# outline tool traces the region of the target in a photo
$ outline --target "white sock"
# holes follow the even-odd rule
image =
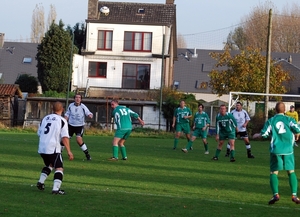
[[[56,179],[58,178],[54,179],[53,188],[52,190],[54,191],[58,191],[60,189],[62,182],[62,180],[60,179]],[[63,171],[55,171],[54,178],[56,173],[61,173],[61,177],[62,175],[61,179],[63,176]]]
[[[87,150],[87,147],[85,143],[81,146],[80,147],[82,150],[83,151]]]
[[[46,175],[48,174],[42,173],[40,175],[39,181],[37,182],[44,183],[48,176]]]

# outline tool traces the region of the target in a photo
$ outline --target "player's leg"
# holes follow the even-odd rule
[[[189,142],[191,138],[190,134],[191,132],[190,131],[190,127],[189,123],[187,123],[183,125],[183,129],[182,129],[186,136],[187,141]],[[191,145],[188,150],[193,150],[193,149],[192,145]]]
[[[209,154],[208,143],[206,137],[207,139],[207,130],[204,130],[204,132],[201,128],[201,135],[200,136],[202,137],[202,141],[204,145],[205,150],[205,154]]]
[[[227,147],[225,157],[230,157],[231,147],[230,143],[229,142],[228,140]],[[235,137],[236,139],[239,134],[239,132],[235,132]]]
[[[283,168],[283,160],[281,155],[270,154],[270,185],[273,195],[271,199],[269,200],[269,204],[273,204],[279,200],[279,188],[278,175],[278,171],[282,170]]]
[[[122,160],[127,160],[127,157],[126,148],[124,144],[126,140],[130,135],[131,134],[131,130],[128,130],[127,133],[126,132],[122,139],[119,140],[118,145],[119,145],[122,157]]]
[[[91,160],[91,156],[90,155],[86,144],[84,143],[83,138],[84,127],[83,126],[81,127],[76,127],[76,139],[77,143],[81,149],[84,153],[86,157],[87,160]]]
[[[249,139],[247,132],[248,131],[243,132],[240,132],[241,139],[242,137],[245,143],[245,145],[247,152],[247,157],[250,158],[254,158],[254,156],[251,152],[251,147]]]
[[[44,186],[45,181],[48,177],[53,169],[53,167],[51,163],[51,159],[49,155],[43,154],[41,154],[42,159],[43,157],[44,165],[45,165],[42,169],[39,180],[38,179],[37,185],[36,185],[39,190],[44,190],[45,188],[45,184]]]
[[[119,143],[121,139],[122,139],[124,134],[121,130],[117,130],[115,133],[112,143],[112,150],[113,156],[110,158],[108,159],[112,161],[117,161],[118,159]]]
[[[185,153],[189,152],[187,151],[190,150],[191,146],[192,148],[193,142],[194,140],[195,142],[196,137],[195,135],[195,131],[194,130],[192,137],[191,135],[190,139],[185,148],[182,148],[182,151]]]
[[[52,194],[61,194],[61,195],[65,194],[64,190],[61,190],[61,187],[63,179],[63,164],[62,155],[59,153],[55,154],[54,153],[55,158],[54,162],[54,166],[55,170],[53,183]]]
[[[222,147],[224,143],[224,136],[223,138],[222,134],[219,135],[219,140],[218,144],[214,157],[213,156],[212,160],[218,160],[220,153],[222,149]]]
[[[231,137],[229,137],[230,151],[230,162],[235,162],[235,139]]]
[[[289,183],[291,191],[292,197],[292,201],[296,203],[296,204],[300,204],[300,200],[297,196],[298,183],[296,174],[294,170],[295,166],[294,155],[292,154],[288,155],[284,155],[283,157],[284,161],[284,169],[287,170],[288,175],[289,179]]]
[[[175,131],[175,135],[173,147],[173,150],[177,150],[176,149],[178,145],[179,140],[182,130],[181,124],[176,124]]]

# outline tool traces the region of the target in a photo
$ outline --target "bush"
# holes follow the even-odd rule
[[[260,111],[256,113],[255,114],[251,119],[248,125],[247,129],[249,136],[251,136],[256,133],[260,133],[260,132],[263,127],[265,122],[264,117],[264,112]]]
[[[250,136],[256,133],[260,133],[260,132],[264,125],[265,121],[264,112],[262,111],[258,111],[260,112],[256,112],[255,114],[251,119],[248,125],[247,129],[248,133]],[[268,112],[268,118],[270,118],[274,116],[276,114],[275,109],[270,109]]]
[[[37,93],[38,87],[38,81],[36,77],[28,75],[29,74],[23,74],[19,76],[15,82],[15,84],[18,84],[22,92],[35,93]]]

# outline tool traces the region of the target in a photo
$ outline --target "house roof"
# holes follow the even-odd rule
[[[178,90],[185,92],[196,93],[211,93],[211,88],[201,88],[201,86],[205,87],[206,83],[209,83],[210,79],[208,76],[211,70],[215,68],[216,60],[210,57],[209,53],[214,52],[221,53],[225,50],[208,50],[200,49],[178,48],[177,50],[178,56],[177,54],[178,59],[174,64],[174,82],[178,82]],[[281,64],[284,70],[289,71],[293,75],[299,77],[300,61],[300,54],[290,53],[276,53],[271,53],[271,58],[277,62],[275,63]],[[235,50],[230,52],[233,56],[239,53],[241,51]],[[218,70],[226,69],[225,67],[223,68],[218,68]],[[262,55],[266,55],[264,51]]]
[[[95,2],[89,3],[88,16],[87,22],[108,23],[128,24],[157,25],[168,26],[172,25],[176,23],[176,4],[164,4],[142,3],[118,2],[98,1],[98,3],[95,10],[94,6]],[[109,14],[107,15],[99,13],[100,9],[105,6],[109,9]]]
[[[7,96],[12,97],[16,95],[20,98],[22,98],[22,93],[19,87],[19,85],[13,84],[0,84],[0,97]]]
[[[14,84],[19,75],[26,74],[37,77],[37,61],[34,59],[37,53],[37,49],[38,43],[13,42],[4,42],[3,47],[0,47],[0,73],[2,73],[2,83],[10,84]]]

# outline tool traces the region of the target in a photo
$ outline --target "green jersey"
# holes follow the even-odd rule
[[[132,130],[132,124],[131,117],[138,118],[139,116],[139,115],[130,109],[124,106],[120,106],[120,105],[113,110],[112,115],[114,118],[115,122],[117,126],[117,130]]]
[[[195,128],[201,129],[207,125],[208,124],[210,124],[210,118],[209,118],[207,113],[203,111],[202,113],[196,112],[194,116],[194,122]]]
[[[276,115],[268,120],[264,125],[263,129],[261,130],[261,134],[263,138],[267,138],[267,137],[271,136],[270,151],[271,153],[284,155],[293,153],[294,135],[294,133],[300,133],[300,129],[298,125],[296,123],[295,119],[290,117],[283,114],[276,114]]]
[[[191,114],[192,114],[190,109],[187,107],[182,108],[182,109],[179,107],[175,109],[174,113],[174,117],[176,117],[176,123],[180,124],[189,123],[189,119],[185,119],[184,116],[191,116]]]
[[[227,113],[223,116],[219,113],[216,118],[216,134],[228,134],[235,133],[235,130],[237,126],[237,123],[235,119],[231,113],[227,112],[225,112]]]

